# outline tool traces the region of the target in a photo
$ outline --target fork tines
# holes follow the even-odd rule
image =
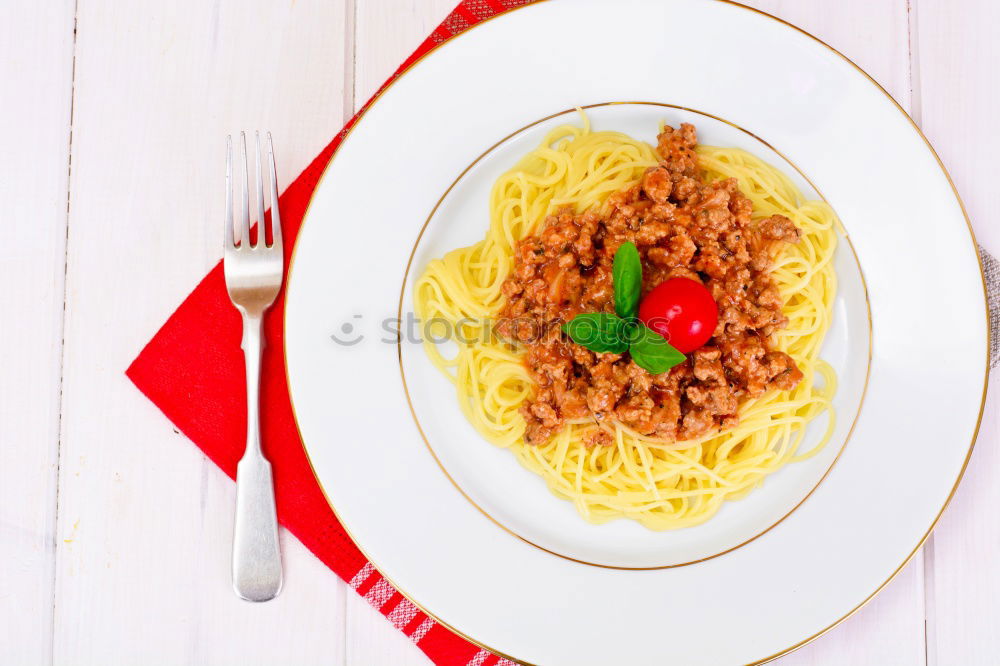
[[[233,213],[232,152],[232,135],[227,137],[226,181],[226,221],[224,245],[227,250],[238,250],[244,248],[252,250],[262,247],[282,249],[280,213],[276,204],[278,198],[277,181],[272,139],[267,131],[268,153],[270,172],[270,193],[271,221],[269,235],[266,229],[263,179],[262,175],[260,137],[259,132],[255,132],[256,154],[257,232],[256,244],[251,242],[250,230],[252,226],[249,209],[249,183],[246,141],[246,132],[241,132],[243,171],[243,182],[241,215],[238,226],[234,225]],[[272,242],[267,242],[269,236]]]

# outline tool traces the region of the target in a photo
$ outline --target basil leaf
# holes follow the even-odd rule
[[[685,355],[669,344],[663,336],[642,325],[641,332],[630,346],[629,351],[635,363],[652,374],[660,374],[681,363],[686,359]]]
[[[617,249],[613,262],[613,279],[615,311],[622,319],[629,319],[636,316],[641,293],[642,271],[641,263],[638,251],[635,245],[630,242],[625,242]]]
[[[614,314],[601,312],[579,314],[563,326],[562,330],[575,342],[594,352],[603,353],[623,353],[628,350],[628,342],[625,329],[625,322]]]

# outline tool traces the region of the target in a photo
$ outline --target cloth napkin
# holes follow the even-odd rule
[[[1000,362],[1000,262],[979,245],[979,251],[986,283],[990,325],[990,362],[991,368],[995,368]]]
[[[245,421],[244,360],[240,349],[241,320],[228,299],[221,262],[215,266],[168,320],[126,371],[128,377],[169,419],[229,476],[233,478],[244,447]],[[374,568],[351,541],[329,507],[315,479],[293,421],[283,363],[283,321],[284,296],[282,292],[263,322],[269,343],[263,354],[262,401],[271,407],[260,415],[265,453],[273,465],[279,520],[288,530],[440,666],[511,666],[512,662],[475,645],[435,622],[391,586]],[[289,256],[306,208],[321,175],[347,131],[357,119],[356,115],[280,197],[286,252]],[[383,88],[430,49],[490,17],[531,1],[527,0],[463,0],[388,80]],[[993,332],[1000,331],[1000,263],[980,249],[987,277]],[[998,335],[991,336],[992,365],[998,362]]]

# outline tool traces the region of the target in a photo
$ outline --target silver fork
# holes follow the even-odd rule
[[[281,230],[275,167],[271,135],[267,134],[271,179],[270,185],[272,242],[269,246],[266,239],[259,131],[256,138],[257,241],[251,246],[250,234],[249,187],[245,131],[241,133],[244,178],[242,207],[239,226],[234,228],[231,136],[227,138],[226,207],[226,224],[224,246],[224,273],[229,296],[242,316],[243,326],[242,348],[245,354],[247,389],[247,436],[245,452],[237,467],[237,489],[232,566],[233,586],[239,597],[251,601],[267,601],[277,596],[283,583],[271,465],[262,453],[259,418],[259,388],[261,357],[263,347],[262,318],[277,296],[282,285],[283,262]]]

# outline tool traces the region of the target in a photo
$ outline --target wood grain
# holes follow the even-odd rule
[[[916,48],[914,85],[921,102],[918,118],[925,132],[948,169],[963,199],[980,242],[995,255],[1000,253],[1000,203],[993,184],[996,170],[992,163],[994,151],[1000,148],[1000,134],[996,130],[996,109],[1000,103],[1000,91],[995,83],[996,68],[1000,60],[1000,48],[993,27],[1000,18],[1000,6],[987,0],[965,0],[959,4],[943,0],[911,0],[915,26],[914,39]]]
[[[960,4],[938,0],[917,0],[911,8],[915,27],[914,90],[920,104],[917,118],[948,169],[960,193],[980,242],[995,253],[1000,251],[1000,225],[996,224],[1000,206],[995,190],[996,168],[992,162],[994,151],[1000,149],[1000,135],[996,130],[996,110],[1000,97],[995,80],[1000,51],[994,29],[1000,19],[1000,6],[993,2],[969,0]],[[928,567],[928,664],[993,664],[1000,649],[1000,634],[995,630],[1000,613],[1000,533],[997,516],[1000,511],[1000,487],[994,478],[1000,466],[1000,421],[996,390],[989,395],[978,440],[964,479],[933,536],[932,567]],[[941,442],[942,446],[965,447],[967,442]]]
[[[79,0],[73,157],[70,198],[66,324],[54,649],[56,664],[272,664],[279,656],[295,664],[343,664],[344,585],[286,533],[282,533],[287,586],[276,602],[250,605],[233,595],[229,574],[234,486],[196,447],[184,440],[124,377],[124,370],[140,348],[210,266],[220,259],[225,135],[243,129],[269,129],[275,134],[280,180],[286,185],[339,128],[343,114],[346,3],[317,0],[258,4],[250,11],[240,1],[109,4],[98,0]]]
[[[0,664],[43,664],[51,659],[51,645],[63,306],[72,79],[74,6],[72,0],[38,4],[27,0],[3,3],[0,7],[0,79],[7,94],[0,108],[0,126],[4,131],[3,158],[0,162],[0,201],[3,205],[3,231],[0,246],[0,309],[4,318],[0,328],[0,349],[4,349],[0,394]]]

